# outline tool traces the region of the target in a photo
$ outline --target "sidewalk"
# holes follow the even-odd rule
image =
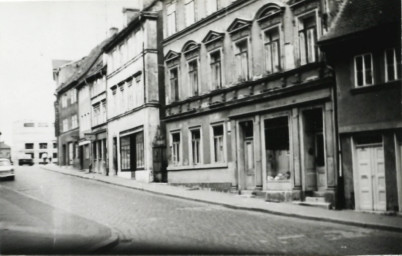
[[[378,214],[358,212],[351,210],[330,210],[306,206],[297,205],[289,203],[277,203],[265,202],[264,200],[256,198],[246,198],[243,196],[226,193],[203,190],[194,190],[184,187],[173,186],[162,183],[145,183],[113,176],[105,176],[100,174],[88,173],[74,169],[66,168],[53,165],[41,166],[44,169],[78,177],[95,180],[106,183],[168,196],[190,200],[221,205],[229,208],[262,212],[305,219],[325,221],[331,222],[385,230],[402,232],[402,216],[389,216]]]

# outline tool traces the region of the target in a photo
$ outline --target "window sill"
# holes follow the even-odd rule
[[[170,166],[166,169],[169,171],[183,171],[195,170],[199,170],[218,169],[223,169],[228,168],[228,164],[226,163],[215,163],[213,164],[202,164],[198,165],[180,166]]]
[[[377,84],[364,86],[352,88],[350,90],[351,94],[356,94],[368,92],[373,91],[375,91],[387,89],[395,87],[400,86],[401,80],[396,80],[394,81],[386,82]]]

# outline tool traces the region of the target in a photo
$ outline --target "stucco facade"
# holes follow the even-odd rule
[[[34,164],[45,163],[50,163],[48,162],[57,163],[58,161],[58,152],[56,139],[54,133],[54,124],[47,122],[41,122],[29,120],[21,120],[13,123],[13,148],[11,158],[14,163],[17,164],[19,159],[25,159],[26,155],[30,155],[33,160]]]
[[[185,5],[183,1],[176,1],[174,7],[171,1],[164,1],[165,35],[169,35],[163,42],[165,65],[166,115],[165,119],[168,144],[168,182],[174,184],[195,184],[227,191],[234,189],[239,190],[262,191],[270,201],[283,201],[302,200],[310,196],[319,197],[335,206],[336,199],[337,175],[336,141],[334,122],[333,90],[334,79],[322,60],[322,55],[316,48],[314,40],[300,42],[301,34],[308,36],[313,34],[318,38],[326,32],[329,18],[324,21],[323,15],[336,6],[323,1],[219,1],[215,12],[209,15],[196,8],[194,23],[184,27],[180,19],[185,19]],[[170,35],[169,20],[173,12],[176,20],[176,32]],[[201,5],[204,1],[195,1],[195,5]]]
[[[154,166],[158,160],[154,158],[153,149],[153,144],[160,129],[160,95],[161,77],[159,69],[161,60],[158,48],[161,39],[160,18],[160,12],[161,4],[157,2],[146,11],[126,10],[126,16],[131,17],[124,29],[118,33],[115,40],[105,47],[108,65],[107,72],[107,105],[108,121],[107,127],[108,133],[108,158],[110,169],[110,173],[121,177],[150,182],[154,180]]]
[[[340,151],[342,158],[342,185],[340,189],[345,208],[350,208],[362,211],[402,211],[401,147],[402,143],[402,106],[401,101],[402,93],[401,88],[400,33],[394,33],[400,26],[400,1],[391,1],[386,3],[381,1],[373,0],[369,1],[356,1],[345,4],[338,23],[329,34],[320,44],[321,48],[327,53],[329,63],[333,68],[336,75],[337,108],[340,145]],[[360,75],[362,67],[365,71],[364,75]],[[359,25],[355,26],[354,20],[359,21]],[[341,53],[338,49],[343,49]]]

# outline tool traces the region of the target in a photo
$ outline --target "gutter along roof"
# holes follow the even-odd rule
[[[335,40],[382,26],[388,25],[393,23],[400,22],[401,16],[401,0],[343,0],[345,1],[342,5],[333,25],[330,29],[328,33],[319,39],[319,44],[329,44]],[[395,31],[396,34],[399,31]]]

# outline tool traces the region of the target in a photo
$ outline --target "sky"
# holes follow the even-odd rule
[[[55,99],[54,95],[56,86],[52,74],[52,59],[76,60],[86,56],[90,50],[107,37],[109,28],[114,27],[121,29],[123,22],[122,7],[139,7],[139,0],[95,0],[79,1],[75,0],[65,1],[54,0],[50,1],[6,1],[0,0],[0,133],[0,140],[12,145],[12,122],[19,120],[33,120],[54,122],[54,110],[53,106]]]

